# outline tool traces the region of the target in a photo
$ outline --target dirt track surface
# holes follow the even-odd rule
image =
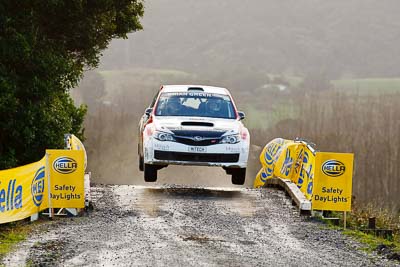
[[[135,186],[108,186],[93,188],[95,195],[95,210],[80,218],[66,218],[41,225],[26,242],[22,243],[17,250],[4,260],[5,266],[19,266],[27,264],[34,266],[227,266],[353,266],[387,266],[395,264],[376,257],[369,256],[357,249],[359,244],[342,235],[340,231],[328,230],[323,225],[299,216],[297,211],[283,192],[274,189],[216,188],[188,188],[172,186],[151,187]]]

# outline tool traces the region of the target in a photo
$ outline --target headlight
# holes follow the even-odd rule
[[[175,141],[175,139],[172,134],[164,132],[159,131],[155,131],[153,135],[154,138],[160,141]]]
[[[239,134],[234,134],[236,135],[232,135],[224,136],[220,142],[222,144],[235,144],[239,142],[240,140]]]

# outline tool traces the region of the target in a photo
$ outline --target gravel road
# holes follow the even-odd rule
[[[92,188],[95,195],[95,209],[84,217],[59,219],[39,225],[26,242],[22,243],[17,249],[2,262],[7,266],[19,266],[27,264],[33,266],[229,266],[395,266],[395,262],[387,261],[377,256],[368,255],[359,250],[360,244],[343,235],[339,231],[326,229],[324,225],[299,216],[298,212],[284,192],[274,189],[218,188],[189,188],[174,186],[162,186],[154,187],[119,185]]]

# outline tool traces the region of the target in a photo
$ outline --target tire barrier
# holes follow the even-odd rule
[[[20,220],[29,217],[46,209],[59,208],[84,208],[85,204],[84,179],[85,155],[84,148],[77,150],[56,150],[52,149],[46,150],[46,154],[40,161],[16,168],[0,171],[0,224]]]
[[[316,151],[313,144],[302,139],[288,140],[280,138],[276,138],[267,144],[262,151],[260,155],[260,160],[262,167],[255,178],[254,185],[255,188],[264,187],[274,179],[279,179],[294,183],[307,200],[311,201],[313,210],[324,210],[347,211],[351,210],[352,181],[353,163],[353,159],[354,155],[349,153],[329,153]]]

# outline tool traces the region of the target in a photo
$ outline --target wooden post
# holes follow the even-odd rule
[[[34,213],[36,214],[32,214],[30,217],[30,221],[32,222],[38,220],[39,216],[39,213]]]
[[[344,230],[346,230],[346,211],[344,211]]]
[[[374,217],[370,217],[368,220],[368,228],[374,230],[376,229],[376,218]]]
[[[50,154],[46,153],[46,167],[48,183],[48,196],[49,214],[49,218],[52,219],[53,217],[53,213],[54,211],[52,207],[51,200],[51,185],[50,178],[51,180],[50,172],[49,159],[49,155]]]

